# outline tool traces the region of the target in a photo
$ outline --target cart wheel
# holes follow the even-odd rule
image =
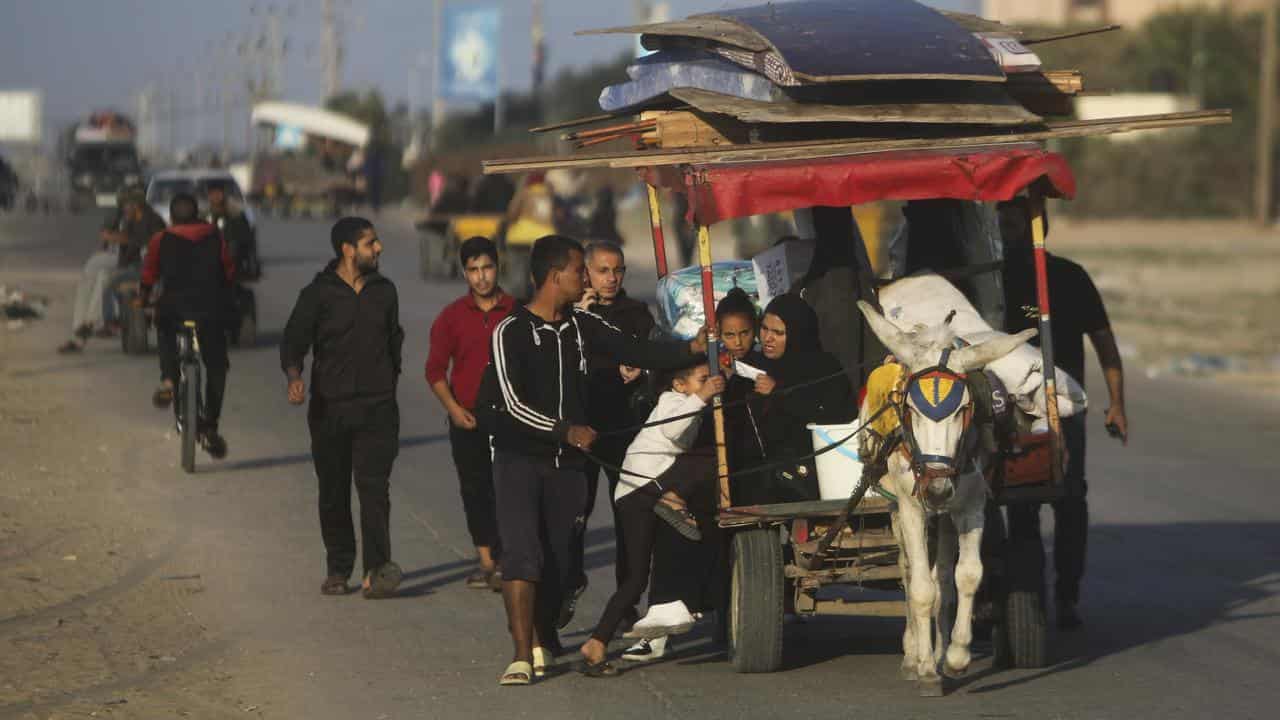
[[[130,304],[121,303],[124,307],[123,318],[123,327],[121,332],[122,350],[126,355],[145,354],[148,350],[148,320],[144,309],[135,307]]]
[[[1008,658],[1014,668],[1033,669],[1045,667],[1047,663],[1046,652],[1046,622],[1043,604],[1039,593],[1028,591],[1014,591],[1009,593],[1006,599],[1005,620],[1001,633],[1003,642],[1007,645]]]
[[[729,655],[736,671],[742,673],[764,673],[776,671],[781,665],[783,642],[783,592],[784,588],[782,548],[776,530],[763,528],[740,531],[734,535],[732,547],[732,565],[729,625]]]

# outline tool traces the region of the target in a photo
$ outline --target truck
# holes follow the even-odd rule
[[[370,130],[368,126],[346,116],[320,108],[285,102],[272,101],[255,104],[251,116],[254,139],[246,186],[249,201],[267,214],[283,216],[337,216],[344,207],[360,202],[363,196],[362,182],[357,172],[370,139]]]
[[[130,118],[114,110],[99,110],[67,129],[60,138],[61,154],[65,161],[70,183],[69,207],[74,213],[92,207],[105,208],[114,207],[120,190],[142,186],[143,173],[136,146],[136,129]]]

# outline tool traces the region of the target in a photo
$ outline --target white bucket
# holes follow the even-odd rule
[[[853,434],[859,427],[859,422],[848,424],[828,425],[810,424],[806,426],[811,432],[815,452],[821,452],[815,459],[821,500],[849,499],[861,478],[863,465],[857,453],[857,436]],[[846,441],[833,449],[825,450],[830,446],[843,440]]]

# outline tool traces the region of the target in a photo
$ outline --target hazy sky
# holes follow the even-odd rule
[[[0,47],[0,89],[38,89],[44,92],[45,127],[59,129],[98,107],[115,107],[134,114],[136,93],[149,83],[174,90],[192,122],[185,128],[189,143],[200,125],[206,140],[221,137],[222,115],[216,108],[216,84],[226,68],[240,66],[220,59],[224,47],[262,25],[267,6],[292,10],[292,16],[281,23],[288,47],[283,75],[284,99],[314,103],[321,100],[321,0],[0,0]],[[410,69],[423,53],[430,59],[432,0],[336,0],[347,20],[343,85],[348,88],[378,87],[391,102],[409,99]],[[615,56],[629,47],[629,36],[573,37],[575,30],[631,23],[633,0],[543,0],[550,74],[565,65],[576,66]],[[529,84],[531,0],[495,0],[504,7],[503,34],[507,88],[526,88]],[[672,16],[759,4],[761,0],[668,0]],[[979,0],[935,0],[927,4],[973,11]],[[204,99],[201,103],[196,73],[204,74]],[[417,91],[424,97],[429,88],[424,77]],[[421,74],[429,78],[428,64]]]

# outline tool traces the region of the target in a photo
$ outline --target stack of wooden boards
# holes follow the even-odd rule
[[[642,45],[653,52],[629,65],[627,81],[603,88],[599,103],[607,115],[538,128],[534,132],[573,129],[561,136],[581,150],[618,140],[628,141],[630,151],[580,155],[583,165],[622,167],[713,160],[733,161],[713,151],[745,152],[741,160],[770,159],[769,149],[869,142],[865,150],[946,147],[951,143],[1000,142],[1110,133],[1136,129],[1230,122],[1230,112],[1118,119],[1130,122],[1077,123],[1060,119],[1073,114],[1073,99],[1084,91],[1084,79],[1077,70],[1046,70],[1029,46],[1089,33],[1025,40],[1017,30],[976,16],[938,11],[913,0],[799,0],[691,16],[679,21],[587,31],[578,34],[640,34]],[[512,161],[485,163],[488,172],[512,172],[539,166]],[[667,155],[654,164],[642,161],[656,154]],[[684,157],[680,150],[697,150],[696,156]]]

